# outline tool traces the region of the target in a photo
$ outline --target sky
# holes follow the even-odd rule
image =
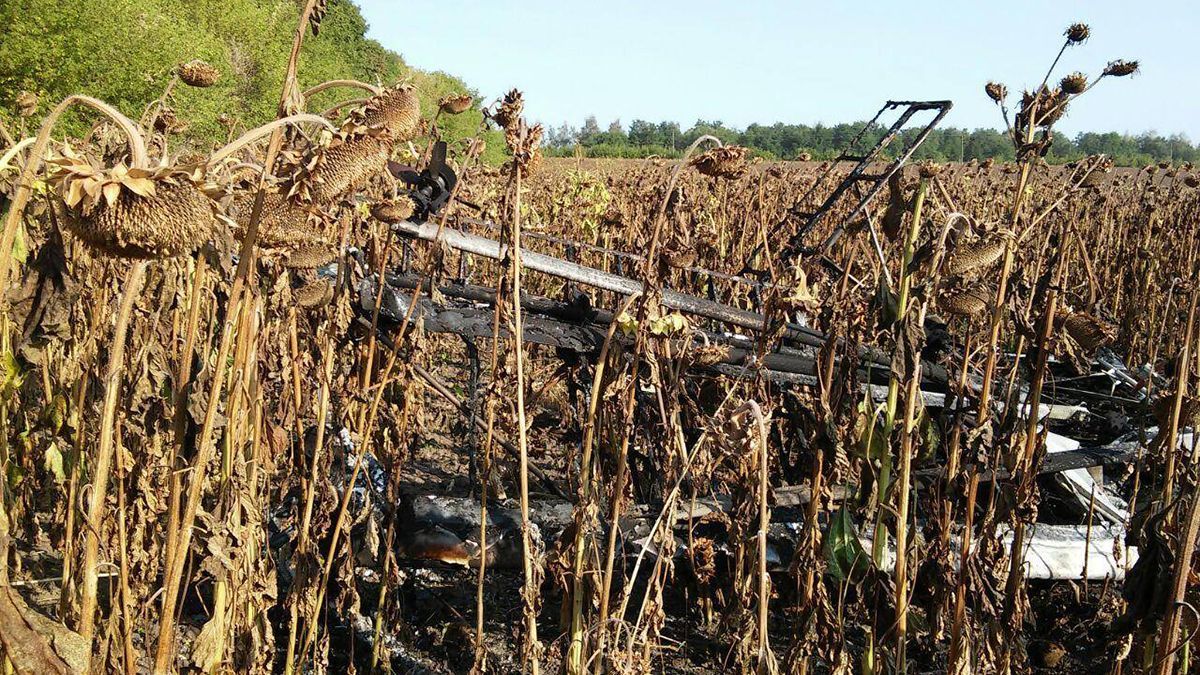
[[[955,105],[944,125],[970,128],[1003,126],[998,111],[982,91],[988,79],[1005,83],[1013,94],[1040,83],[1070,24],[1081,20],[1091,26],[1091,40],[1066,51],[1054,77],[1078,70],[1094,77],[1110,59],[1139,59],[1143,72],[1131,78],[1107,79],[1073,105],[1057,129],[1071,135],[1081,131],[1184,133],[1194,142],[1200,141],[1200,81],[1196,45],[1200,32],[1200,2],[1193,0],[1122,2],[1107,0],[980,0],[895,2],[883,0],[792,2],[781,0],[671,0],[583,2],[568,0],[442,0],[426,3],[392,0],[357,0],[370,24],[369,35],[400,54],[411,66],[458,75],[489,102],[515,86],[525,92],[527,117],[549,125],[580,124],[591,114],[605,127],[613,120],[679,121],[686,129],[698,119],[719,120],[738,129],[752,123],[837,123],[869,119],[885,100],[950,99]]]

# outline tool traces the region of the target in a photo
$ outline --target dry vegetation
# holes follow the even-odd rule
[[[308,112],[295,78],[299,45],[325,3],[310,1],[298,31],[277,121],[222,149],[177,158],[159,104],[134,122],[96,100],[73,96],[46,118],[36,139],[11,143],[0,164],[7,205],[0,271],[7,290],[0,319],[0,461],[2,465],[0,641],[8,665],[21,672],[540,672],[1187,672],[1196,623],[1193,550],[1200,522],[1199,454],[1186,431],[1196,423],[1198,176],[1190,166],[1114,171],[1101,156],[1060,168],[1041,162],[1053,124],[1090,85],[1078,73],[1025,95],[1011,119],[1018,163],[907,167],[823,259],[790,251],[802,195],[827,165],[752,163],[740,147],[697,147],[684,162],[544,160],[515,90],[487,111],[504,133],[510,159],[502,168],[485,166],[479,139],[451,149],[459,180],[454,199],[431,222],[506,242],[499,262],[396,235],[415,207],[388,169],[389,159],[421,165],[431,158],[439,118],[467,110],[470,97],[446,97],[434,118],[421,120],[412,89],[337,82],[369,100],[321,115]],[[1099,501],[1071,512],[1041,472],[1052,430],[1098,446],[1135,431],[1139,451],[1093,486],[1129,503],[1130,522],[1092,534]],[[1050,582],[1026,579],[1026,532],[1051,523],[1081,525],[1116,561],[1111,573]],[[585,350],[526,343],[535,295],[559,301],[600,338]],[[643,292],[616,295],[522,268],[535,251],[639,280]],[[436,332],[427,312],[454,304],[465,283],[488,289],[461,313],[484,309],[486,332],[467,339]],[[674,310],[666,299],[675,290],[764,315],[760,325],[737,326]],[[101,119],[87,139],[55,138],[56,114],[73,105],[91,106]],[[435,279],[402,292],[399,314],[382,312],[383,288],[371,283],[383,269]],[[431,523],[414,501],[433,493],[457,500],[461,518]],[[1089,405],[1085,418],[1040,423],[1024,404]],[[1096,355],[1134,365],[1135,381],[1108,385]],[[220,74],[195,61],[178,69],[186,85],[204,87]],[[840,220],[835,213],[804,241],[822,242]],[[1087,40],[1086,26],[1071,26],[1063,50]],[[1128,76],[1137,64],[1112,62],[1103,77]],[[797,321],[825,337],[801,347]],[[1008,93],[990,84],[986,92],[1004,107]]]

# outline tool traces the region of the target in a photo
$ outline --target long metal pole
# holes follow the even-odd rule
[[[635,280],[534,252],[522,252],[522,263],[526,268],[628,296],[644,292],[643,284]],[[449,227],[440,227],[435,223],[419,224],[405,221],[392,226],[396,232],[427,241],[440,241],[453,249],[497,260],[502,259],[506,253],[505,248],[497,241],[461,232]],[[662,303],[665,307],[749,329],[758,330],[764,327],[765,318],[762,314],[729,306],[664,288],[662,292]],[[820,333],[794,324],[789,324],[788,336],[807,346],[821,347],[826,339]]]

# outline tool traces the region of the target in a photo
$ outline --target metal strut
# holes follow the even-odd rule
[[[786,216],[768,232],[768,241],[775,240],[788,223],[801,220],[801,225],[780,252],[782,262],[787,263],[799,255],[826,255],[843,234],[847,225],[860,215],[892,176],[908,161],[953,106],[950,100],[936,101],[889,101],[863,126],[846,147],[788,212]],[[857,201],[852,209],[819,246],[806,246],[805,240],[810,232],[831,213],[852,188]],[[805,210],[806,206],[832,182],[837,165],[842,162],[855,162],[854,166],[818,207],[810,211]],[[859,147],[869,132],[880,128],[879,120],[887,113],[903,108],[901,114],[869,149],[863,150]],[[901,149],[881,171],[868,173],[869,166],[884,157],[883,152],[898,136],[904,141]],[[901,135],[912,117],[922,111],[936,111],[936,115],[913,135]],[[750,266],[763,249],[760,242],[752,252],[742,273],[761,277],[769,274],[769,270],[756,270]],[[863,191],[863,183],[870,183],[870,187]]]

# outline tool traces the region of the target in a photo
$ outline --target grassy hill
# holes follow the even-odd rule
[[[224,112],[249,127],[274,117],[292,35],[300,10],[296,0],[0,0],[0,24],[6,27],[0,46],[0,119],[11,129],[17,126],[15,99],[22,90],[39,94],[39,116],[68,94],[83,93],[108,101],[134,119],[161,94],[179,63],[199,58],[217,67],[223,75],[211,89],[176,88],[172,104],[179,118],[190,125],[184,136],[200,145],[223,140],[226,132],[217,119]],[[358,7],[348,0],[332,0],[319,35],[306,38],[300,64],[300,83],[306,87],[330,79],[349,78],[386,83],[408,78],[418,89],[428,114],[447,93],[474,93],[463,81],[447,73],[422,71],[408,66],[400,56],[365,36],[367,25]],[[451,139],[472,135],[482,119],[478,110],[441,121]],[[313,110],[348,97],[346,91],[322,93],[310,106]],[[83,120],[67,121],[69,133],[83,130]]]

